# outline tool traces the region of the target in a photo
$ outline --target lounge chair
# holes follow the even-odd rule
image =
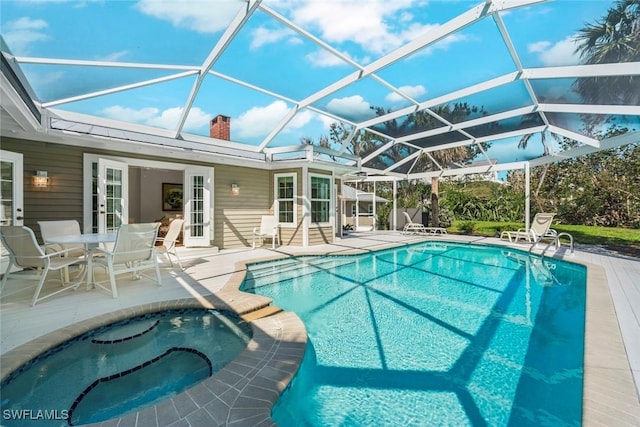
[[[279,225],[278,221],[276,217],[272,215],[262,216],[261,221],[260,227],[255,227],[253,230],[253,239],[252,246],[255,250],[257,244],[262,246],[264,239],[271,239],[272,243],[272,249],[275,249],[275,244],[280,244],[279,229]]]
[[[68,255],[71,249],[47,253],[39,246],[32,229],[24,226],[2,226],[0,230],[0,240],[9,253],[9,262],[0,286],[0,292],[10,277],[39,280],[31,303],[32,307],[39,301],[67,290],[74,290],[80,285],[82,278],[75,282],[67,285],[62,280],[62,288],[40,297],[43,286],[49,271],[60,271],[74,265],[82,265],[86,263],[86,257],[80,258]],[[23,272],[10,272],[14,266],[27,270],[32,268],[37,275],[26,276]]]
[[[502,231],[500,238],[503,240],[508,240],[511,242],[518,242],[522,240],[532,243],[537,243],[546,238],[555,238],[557,235],[557,231],[550,228],[554,217],[557,213],[539,213],[534,216],[528,232],[526,229],[522,228],[515,231]]]
[[[118,294],[116,286],[115,276],[129,272],[133,273],[133,278],[137,280],[140,276],[138,272],[153,268],[156,275],[155,279],[160,287],[161,279],[155,244],[160,223],[144,223],[142,224],[122,224],[118,230],[116,240],[112,250],[97,248],[96,252],[106,256],[94,259],[94,265],[99,265],[104,267],[108,270],[110,289],[98,283],[94,283],[99,287],[111,292],[114,299]]]
[[[172,268],[173,264],[171,257],[171,255],[175,256],[181,269],[184,269],[181,263],[181,261],[176,250],[176,245],[184,224],[184,219],[174,219],[169,223],[169,228],[165,236],[156,238],[158,242],[162,242],[161,246],[157,247],[158,253],[163,253],[167,256]]]
[[[447,234],[446,229],[441,227],[427,227],[422,224],[418,223],[414,223],[411,218],[407,212],[402,212],[406,219],[406,223],[403,229],[402,234],[429,234],[433,235],[438,234]]]

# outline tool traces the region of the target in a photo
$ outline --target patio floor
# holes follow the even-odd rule
[[[11,279],[3,291],[0,303],[0,341],[2,378],[32,356],[62,340],[117,318],[168,307],[201,306],[229,309],[242,313],[252,312],[269,304],[263,297],[238,293],[237,288],[244,275],[244,262],[276,257],[309,253],[347,253],[372,250],[434,238],[426,237],[404,236],[397,232],[355,233],[332,244],[305,248],[293,247],[224,250],[219,252],[203,248],[190,249],[180,248],[185,270],[170,269],[168,264],[162,265],[163,285],[159,287],[151,280],[125,281],[126,274],[118,282],[119,299],[115,299],[101,290],[86,291],[84,287],[50,298],[33,307],[29,306],[34,287]],[[561,249],[556,256],[588,265],[587,321],[583,419],[583,425],[640,425],[640,283],[640,259],[616,256],[597,247],[579,246],[573,256]],[[202,387],[197,386],[171,400],[170,408],[159,405],[120,420],[121,425],[272,425],[269,415],[272,405],[293,376],[304,352],[306,337],[304,326],[294,314],[282,312],[253,322],[254,338],[246,353]],[[448,235],[445,240],[509,246],[527,250],[528,246],[507,243],[494,238]],[[171,416],[159,415],[170,409]]]

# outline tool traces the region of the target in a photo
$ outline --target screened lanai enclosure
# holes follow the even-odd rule
[[[637,1],[542,1],[538,0],[434,2],[411,0],[385,1],[289,1],[251,0],[31,2],[2,1],[2,136],[67,143],[72,137],[86,145],[168,149],[173,153],[213,155],[237,164],[269,164],[304,159],[323,164],[338,164],[337,175],[369,180],[409,180],[473,173],[488,173],[530,167],[639,141],[640,113],[639,11]],[[213,124],[219,117],[227,133],[214,133]],[[605,43],[618,46],[603,53],[599,51]]]

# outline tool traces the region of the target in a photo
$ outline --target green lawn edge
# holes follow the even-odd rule
[[[606,227],[562,224],[553,224],[552,228],[559,232],[566,232],[572,235],[575,243],[608,245],[607,244],[625,245],[640,244],[640,229]],[[449,233],[464,234],[470,234],[483,236],[498,237],[502,231],[513,230],[517,230],[524,227],[524,223],[512,222],[468,221],[455,220],[451,226],[447,229]]]

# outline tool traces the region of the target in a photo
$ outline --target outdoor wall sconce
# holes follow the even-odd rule
[[[240,193],[240,188],[238,184],[234,183],[232,183],[231,186],[231,190],[232,194],[237,195]]]
[[[49,183],[48,171],[36,171],[36,175],[33,176],[32,179],[33,186],[39,188],[44,188],[48,187]]]

